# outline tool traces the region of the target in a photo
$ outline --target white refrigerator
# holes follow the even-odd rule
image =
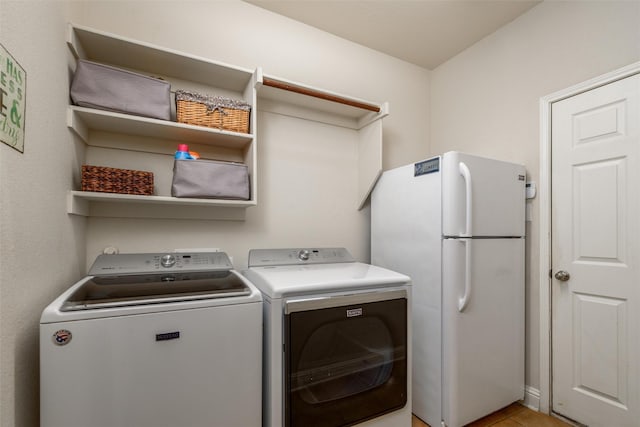
[[[431,426],[459,427],[524,398],[524,320],[525,168],[520,165],[454,152],[448,152],[443,155],[383,172],[373,191],[371,201],[371,263],[409,275],[413,283],[412,305],[413,349],[412,412]]]

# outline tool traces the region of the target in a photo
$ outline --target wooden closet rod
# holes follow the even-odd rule
[[[264,77],[262,83],[266,86],[289,91],[334,102],[370,111],[378,113],[380,112],[380,107],[373,105],[352,100],[329,94],[319,91],[284,83],[279,81]]]

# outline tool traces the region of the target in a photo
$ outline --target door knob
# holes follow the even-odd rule
[[[562,281],[564,282],[569,280],[570,279],[570,275],[567,271],[561,270],[557,272],[556,272],[554,276],[557,280]]]

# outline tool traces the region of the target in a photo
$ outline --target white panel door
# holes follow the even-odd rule
[[[443,182],[443,235],[448,236],[462,236],[467,237],[488,236],[492,237],[525,236],[525,168],[521,165],[454,152],[444,153],[442,164]]]
[[[636,75],[552,104],[552,262],[554,278],[552,285],[552,379],[553,411],[590,426],[638,427],[640,423],[640,332],[640,229],[638,225],[640,214],[639,197],[640,171],[640,76]]]
[[[448,427],[460,427],[524,398],[524,238],[505,239],[443,239],[443,420]],[[461,307],[460,300],[466,294],[466,303]]]

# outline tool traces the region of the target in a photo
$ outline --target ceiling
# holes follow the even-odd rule
[[[428,69],[436,67],[519,16],[540,2],[525,0],[243,0],[255,5],[395,57]]]

